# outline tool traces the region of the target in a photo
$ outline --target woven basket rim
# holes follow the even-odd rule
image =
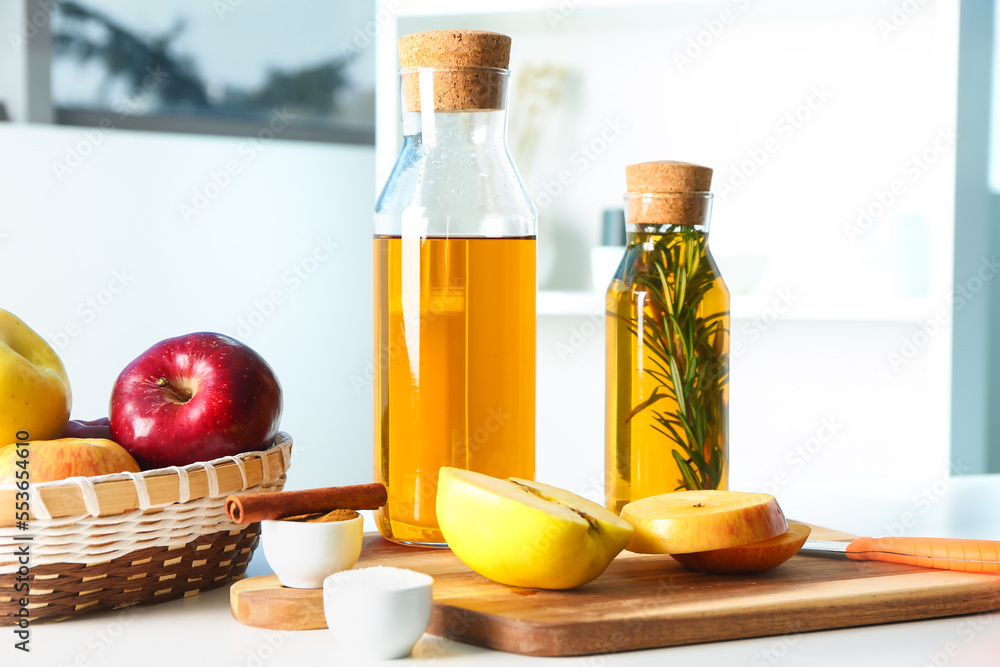
[[[282,475],[289,469],[292,438],[286,431],[277,433],[274,444],[266,450],[253,451],[184,466],[152,469],[136,473],[119,473],[90,477],[74,477],[63,480],[30,484],[32,519],[44,519],[79,515],[110,516],[138,509],[144,510],[160,508],[170,504],[235,493]],[[11,527],[14,521],[15,496],[18,490],[14,484],[0,485],[0,528]]]

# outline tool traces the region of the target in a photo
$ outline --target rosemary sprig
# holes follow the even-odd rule
[[[643,411],[653,410],[653,428],[675,445],[672,454],[680,474],[677,489],[715,489],[722,481],[728,438],[724,393],[728,380],[728,355],[724,353],[727,311],[707,313],[700,307],[706,294],[713,288],[717,275],[710,261],[706,260],[706,235],[700,230],[679,226],[667,228],[662,235],[658,231],[652,248],[644,249],[633,277],[635,290],[647,292],[642,331],[638,327],[638,317],[628,322],[629,330],[642,340],[650,366],[643,371],[658,382],[648,399],[633,407],[626,421]],[[670,399],[668,409],[662,409],[664,399]]]

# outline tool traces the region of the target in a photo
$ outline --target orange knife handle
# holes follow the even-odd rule
[[[1000,573],[1000,542],[984,540],[933,538],[884,537],[880,538],[862,537],[851,542],[847,548],[847,557],[856,560],[873,560],[905,564],[938,569],[973,572]]]

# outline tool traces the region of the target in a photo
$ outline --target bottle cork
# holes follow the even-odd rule
[[[627,206],[627,221],[632,223],[649,224],[690,225],[703,224],[707,222],[711,198],[710,189],[713,170],[709,168],[689,163],[673,161],[655,161],[626,166]]]
[[[399,38],[398,45],[402,70],[404,110],[421,111],[420,85],[433,85],[434,111],[496,110],[504,108],[506,78],[502,73],[490,70],[507,70],[512,38],[502,34],[477,30],[436,30],[411,34]],[[421,74],[419,69],[433,69],[433,75]]]

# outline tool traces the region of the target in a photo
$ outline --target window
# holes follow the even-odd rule
[[[373,5],[361,2],[326,2],[322,0],[266,0],[249,3],[242,0],[175,0],[142,4],[127,0],[65,0],[57,5],[52,18],[51,94],[57,123],[84,125],[111,124],[134,129],[241,135],[290,118],[281,138],[371,144],[374,140],[374,40],[357,28],[373,18]]]

